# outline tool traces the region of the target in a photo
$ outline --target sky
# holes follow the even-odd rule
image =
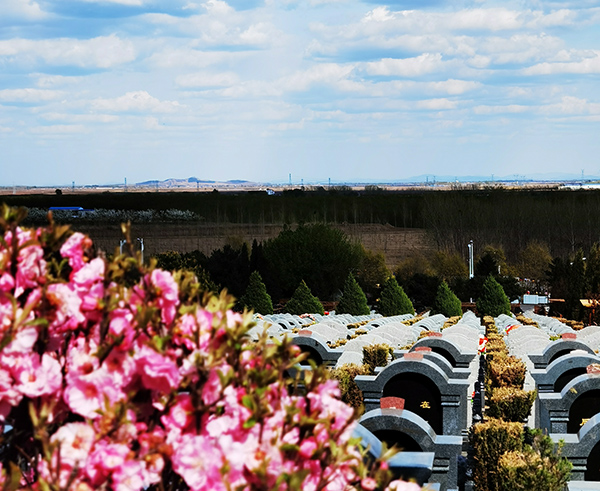
[[[247,180],[277,183],[347,182],[391,182],[419,175],[475,175],[517,178],[542,173],[600,174],[600,1],[475,0],[0,0],[0,186],[88,185],[195,177],[202,180]]]

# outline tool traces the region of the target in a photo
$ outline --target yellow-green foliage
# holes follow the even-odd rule
[[[488,406],[485,411],[486,417],[498,418],[511,422],[521,422],[527,418],[531,410],[534,401],[536,397],[536,391],[526,391],[511,387],[500,387],[492,389],[491,394],[488,394],[487,401]]]
[[[381,344],[375,344],[363,347],[363,364],[369,368],[370,374],[375,374],[375,367],[382,367],[387,366],[392,357],[393,349],[392,347],[383,343]]]
[[[503,338],[500,334],[492,333],[487,336],[488,338],[488,342],[486,346],[486,354],[494,356],[497,355],[508,355],[508,351]]]
[[[401,322],[403,323],[402,324],[409,326],[411,326],[416,323],[423,319],[423,315],[419,315]]]
[[[452,316],[446,321],[442,327],[442,330],[452,326],[456,324],[462,317],[463,316]]]
[[[522,424],[502,421],[495,419],[490,419],[484,423],[473,425],[470,431],[470,442],[473,448],[473,480],[478,491],[501,491],[499,473],[499,459],[505,452],[521,450],[523,429]]]
[[[486,328],[486,332],[490,333],[489,332],[490,327],[491,328],[495,331],[497,332],[497,329],[495,325],[494,318],[488,315],[484,315],[482,319],[482,323]]]
[[[567,485],[572,465],[567,459],[560,456],[562,444],[555,445],[550,437],[542,435],[541,430],[534,430],[531,445],[524,445],[522,450],[506,452],[499,458],[498,475],[501,486],[501,491],[563,491]]]
[[[340,388],[342,401],[354,408],[357,416],[360,416],[364,411],[363,395],[354,380],[357,375],[365,375],[369,374],[369,367],[364,365],[360,366],[353,364],[347,364],[330,371],[331,378],[337,380]]]
[[[523,325],[530,325],[536,327],[540,328],[539,327],[538,323],[522,314],[517,314],[515,319]]]
[[[582,321],[569,320],[562,318],[555,318],[575,330],[580,330],[584,328],[584,325]]]
[[[489,386],[494,388],[501,387],[513,387],[522,389],[524,384],[526,368],[525,364],[518,358],[514,356],[495,356],[488,360],[487,369],[488,380]]]

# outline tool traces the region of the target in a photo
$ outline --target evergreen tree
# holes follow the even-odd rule
[[[442,281],[438,288],[434,303],[433,304],[432,313],[436,314],[440,313],[447,317],[460,316],[462,315],[462,311],[461,302],[458,297],[454,294],[445,281]]]
[[[240,303],[250,310],[265,315],[273,314],[273,307],[271,298],[266,289],[259,272],[255,271],[250,275],[249,284],[244,294],[240,299]]]
[[[287,303],[284,310],[287,313],[297,315],[301,315],[307,313],[313,313],[324,314],[324,309],[319,299],[312,294],[303,279],[300,284],[289,301]]]
[[[380,300],[379,298],[378,312],[384,316],[389,316],[400,315],[409,313],[414,314],[414,309],[410,300],[402,288],[394,277],[390,277],[386,282],[382,290]]]
[[[368,305],[366,296],[356,280],[350,272],[346,280],[342,296],[336,308],[336,313],[340,314],[361,315],[367,315],[370,313],[370,309]]]
[[[478,312],[481,316],[488,315],[496,317],[502,314],[511,315],[510,302],[502,287],[491,274],[489,275],[483,285],[481,296],[478,298],[476,304]]]

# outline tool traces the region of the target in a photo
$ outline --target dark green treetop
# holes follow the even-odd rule
[[[265,315],[273,314],[273,308],[271,296],[267,292],[266,287],[258,271],[255,271],[251,273],[248,286],[244,294],[240,299],[241,304],[250,310]]]
[[[409,313],[414,315],[414,309],[410,300],[402,288],[394,277],[390,277],[386,282],[382,290],[381,295],[379,300],[378,311],[381,315],[386,316],[400,315]]]
[[[494,317],[498,317],[501,314],[511,315],[510,302],[502,287],[491,274],[489,275],[483,285],[481,296],[478,298],[476,304],[478,313],[482,316],[487,315]]]
[[[352,274],[350,273],[345,282],[342,296],[336,308],[336,313],[340,314],[361,315],[368,315],[370,311],[365,294]]]
[[[296,315],[301,315],[307,313],[313,313],[324,314],[324,309],[319,299],[312,294],[303,279],[300,284],[289,301],[287,303],[285,307],[284,312]]]
[[[447,317],[460,316],[462,315],[462,311],[461,302],[458,297],[454,294],[445,281],[442,281],[438,288],[432,309],[432,314],[442,314]]]

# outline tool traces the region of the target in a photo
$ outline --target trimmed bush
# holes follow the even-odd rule
[[[363,364],[368,368],[369,374],[374,375],[376,367],[386,367],[392,358],[393,349],[390,345],[383,344],[374,344],[363,347]]]
[[[401,286],[397,282],[395,278],[391,277],[386,282],[382,290],[380,300],[379,298],[378,312],[384,316],[392,316],[406,314],[414,314],[414,310],[413,305]]]
[[[562,443],[555,445],[551,438],[542,434],[541,429],[531,431],[532,441],[530,445],[526,444],[521,451],[510,451],[499,457],[498,476],[502,491],[561,491],[565,490],[568,482],[572,465],[567,459],[561,456]]]
[[[506,452],[521,450],[523,429],[520,423],[505,422],[497,419],[491,419],[483,423],[472,426],[470,432],[470,442],[473,448],[473,478],[477,491],[502,491],[499,473],[499,459]]]
[[[512,387],[522,389],[524,384],[526,368],[525,364],[518,358],[514,356],[495,356],[488,360],[487,369],[488,380],[489,386],[494,388],[503,387]]]
[[[445,281],[442,281],[437,290],[437,292],[432,309],[432,314],[442,314],[446,317],[462,316],[462,304],[458,297],[454,294]]]
[[[536,397],[536,391],[526,391],[511,387],[499,387],[493,389],[490,396],[487,399],[488,406],[485,411],[486,417],[490,417],[502,419],[511,422],[523,422],[529,415],[534,401]]]
[[[370,313],[370,309],[368,305],[366,296],[356,280],[350,272],[345,282],[342,296],[336,308],[336,313],[340,314],[361,315],[367,315]]]
[[[364,401],[362,392],[354,380],[357,375],[369,375],[370,373],[368,367],[364,365],[360,366],[355,364],[346,364],[338,368],[331,370],[330,374],[331,378],[338,381],[342,401],[354,408],[356,416],[360,416],[364,411]]]
[[[307,313],[317,313],[322,315],[324,314],[324,310],[323,306],[317,297],[314,296],[304,281],[302,281],[291,298],[285,306],[284,312],[296,315],[301,315]]]
[[[484,282],[481,295],[477,300],[476,306],[479,314],[482,316],[488,315],[493,317],[497,317],[501,314],[511,315],[510,302],[502,287],[491,274],[489,275]]]
[[[240,299],[240,304],[252,311],[265,315],[273,314],[273,306],[271,297],[267,292],[266,287],[262,280],[262,278],[258,271],[254,271],[250,276],[248,286],[244,294]]]

